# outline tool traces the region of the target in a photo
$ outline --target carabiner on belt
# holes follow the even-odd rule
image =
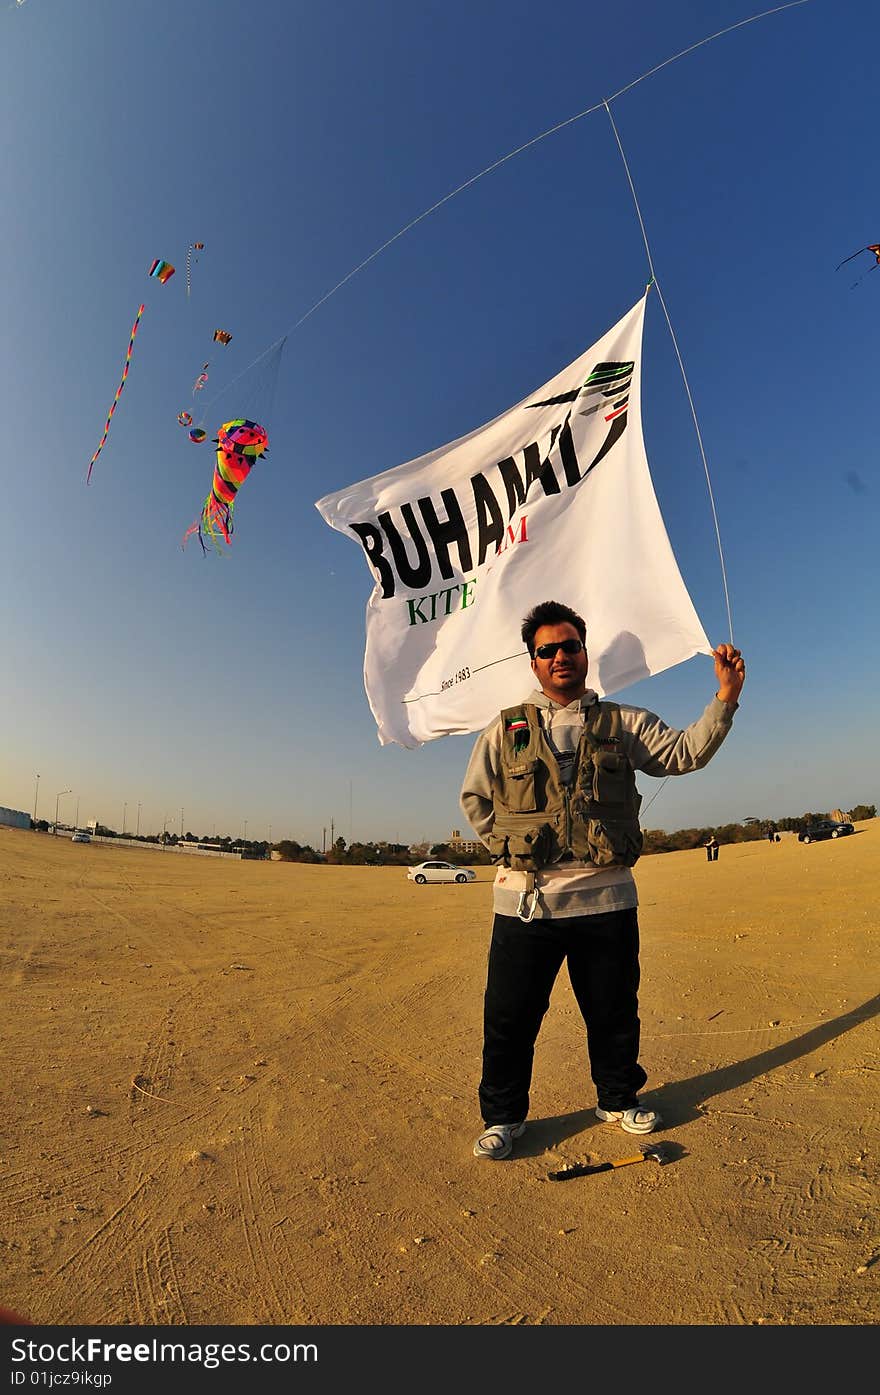
[[[524,922],[530,922],[535,916],[537,910],[538,894],[534,872],[526,872],[526,885],[519,897],[516,914]]]

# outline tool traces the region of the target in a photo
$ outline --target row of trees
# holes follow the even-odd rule
[[[721,843],[741,843],[766,839],[770,833],[783,832],[801,833],[811,824],[831,817],[829,812],[808,812],[798,816],[788,816],[773,820],[754,817],[748,817],[741,822],[721,826],[683,829],[668,833],[664,830],[646,830],[644,834],[644,853],[656,853],[701,848],[711,835]],[[849,814],[850,821],[857,822],[876,817],[876,805],[857,805]]]
[[[188,831],[181,840],[176,834],[148,835],[118,834],[111,828],[98,824],[96,831],[100,836],[125,838],[133,842],[164,843],[172,847],[180,843],[210,843],[225,851],[240,851],[253,858],[266,858],[274,850],[283,861],[335,865],[407,866],[432,856],[459,865],[491,865],[491,859],[486,848],[465,852],[447,843],[419,843],[410,845],[380,841],[347,843],[343,837],[338,837],[329,849],[320,852],[289,838],[272,845],[263,840],[233,839],[227,835],[198,837]],[[787,831],[799,833],[813,823],[831,816],[827,813],[810,812],[797,816],[788,816],[774,820],[749,817],[740,822],[719,826],[682,829],[669,833],[662,829],[644,830],[644,854],[668,852],[700,848],[713,835],[721,843],[739,843],[766,839],[769,833]],[[850,811],[849,818],[855,822],[876,818],[876,805],[861,804]],[[46,820],[39,820],[32,827],[47,832],[50,826]]]
[[[468,853],[446,843],[403,845],[380,842],[354,842],[349,846],[341,836],[325,854],[290,840],[275,845],[283,860],[341,865],[410,865],[414,862],[434,857],[460,865],[491,865],[491,859],[485,847]],[[719,826],[687,828],[668,833],[663,829],[646,830],[644,834],[644,854],[659,853],[701,848],[713,834],[720,844],[765,840],[770,832],[800,832],[814,822],[830,817],[829,813],[808,812],[797,816],[788,816],[774,820],[749,817],[741,822]],[[876,817],[876,805],[858,805],[849,814],[854,823]]]

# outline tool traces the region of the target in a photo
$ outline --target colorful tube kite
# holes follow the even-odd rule
[[[206,431],[199,427],[194,427],[188,433],[191,440],[195,443],[202,443],[206,438]]]
[[[164,285],[175,273],[175,269],[173,265],[161,259],[155,259],[149,271],[149,276],[157,279]]]
[[[205,501],[200,518],[185,532],[183,546],[193,533],[197,533],[204,553],[205,549],[203,533],[207,533],[216,549],[220,553],[219,538],[230,544],[233,531],[233,512],[237,491],[247,477],[255,461],[268,451],[268,438],[265,429],[260,425],[247,419],[234,419],[223,424],[218,431],[216,461],[211,490]]]
[[[195,242],[188,247],[186,262],[186,293],[189,298],[191,289],[191,255],[194,250],[204,250],[204,243],[200,242]]]
[[[231,333],[221,329],[216,329],[214,332],[214,342],[218,342],[224,345],[228,345],[230,342],[232,337]]]
[[[189,412],[185,411],[181,411],[177,417],[178,424],[183,427],[187,427],[191,426],[193,418]]]
[[[108,437],[111,421],[128,376],[134,343],[141,317],[146,305],[141,304],[132,328],[122,376],[107,418],[103,435],[99,444],[89,464],[88,469],[86,483],[90,482],[92,468]]]

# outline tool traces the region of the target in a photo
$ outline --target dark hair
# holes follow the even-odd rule
[[[539,604],[532,609],[523,620],[521,630],[521,637],[529,652],[530,656],[534,659],[534,641],[538,629],[544,626],[570,623],[578,632],[581,642],[585,644],[586,628],[584,620],[568,606],[551,600]]]

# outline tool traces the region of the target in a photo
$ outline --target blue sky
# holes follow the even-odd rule
[[[506,408],[578,356],[637,300],[648,276],[641,236],[608,118],[599,111],[533,146],[446,203],[357,274],[288,336],[268,427],[271,451],[239,493],[234,544],[221,558],[180,542],[211,484],[211,445],[193,446],[175,422],[203,360],[212,359],[208,401],[382,243],[471,175],[706,35],[757,12],[731,0],[631,4],[625,12],[571,3],[347,3],[33,0],[1,11],[0,396],[7,443],[2,520],[0,803],[32,811],[37,773],[41,815],[75,815],[143,831],[183,827],[320,843],[331,819],[345,838],[439,838],[461,824],[457,793],[473,737],[447,738],[413,751],[379,746],[363,687],[364,607],[373,582],[359,547],[328,529],[313,506],[320,496],[455,439]],[[664,784],[644,823],[675,827],[878,801],[877,343],[880,273],[849,289],[869,255],[834,273],[843,256],[880,237],[875,118],[878,15],[867,0],[813,0],[719,38],[644,81],[613,103],[702,426],[727,564],[735,636],[749,672],[733,735],[704,773]],[[729,638],[709,499],[683,386],[658,301],[648,306],[643,365],[643,430],[656,491],[680,569],[711,640]],[[618,694],[685,726],[714,691],[711,661],[700,657]],[[84,476],[118,383],[131,325],[141,300],[146,307],[127,385],[87,489]],[[246,374],[213,411],[250,416],[260,375]],[[146,276],[154,256],[178,267],[164,288]],[[186,248],[205,242],[185,297]],[[228,349],[211,343],[216,326],[233,332]],[[659,782],[642,780],[646,805]]]

